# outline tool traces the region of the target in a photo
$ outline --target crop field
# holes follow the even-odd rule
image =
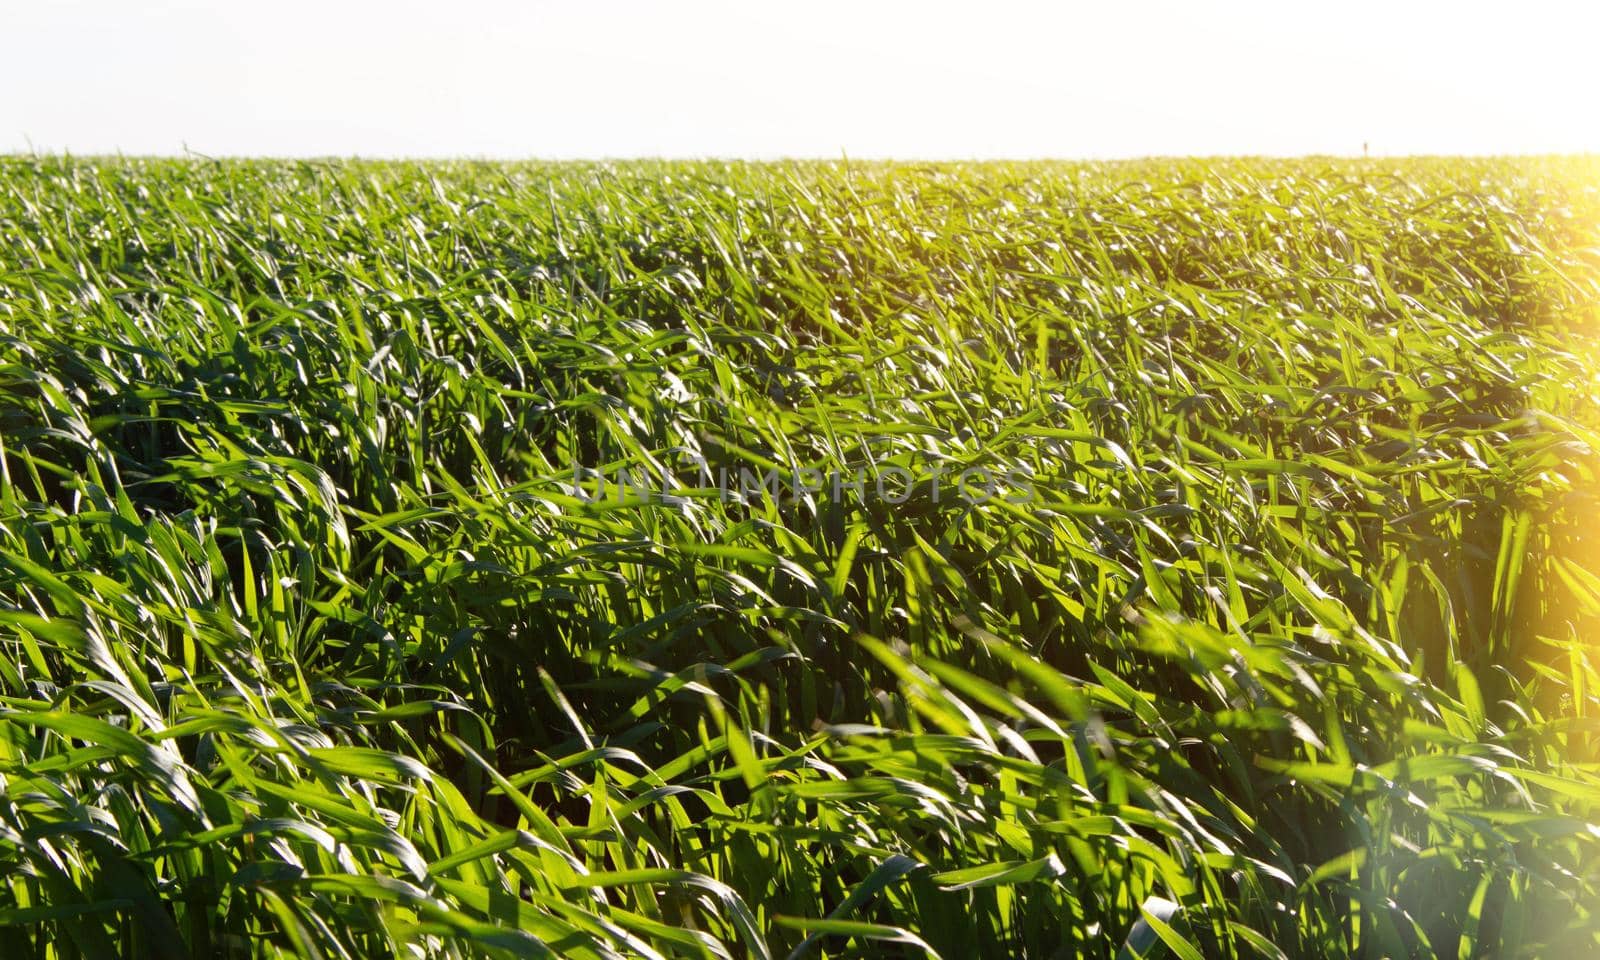
[[[1585,957],[1600,951],[1600,158],[1227,161],[1080,164],[303,162],[0,158],[0,956],[616,957]]]

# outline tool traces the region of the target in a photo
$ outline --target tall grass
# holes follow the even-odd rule
[[[174,955],[441,956],[1583,956],[1600,949],[1600,545],[1600,378],[1600,163],[1590,160],[923,165],[273,163],[9,158],[0,164],[0,947],[4,957]],[[676,469],[691,456],[712,476],[773,469],[867,476],[859,487],[720,490]],[[1011,484],[984,501],[933,489],[929,476],[982,468]],[[624,468],[657,490],[595,491]]]

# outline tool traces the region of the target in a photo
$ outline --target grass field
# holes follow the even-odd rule
[[[1105,164],[435,164],[12,159],[0,160],[0,949],[5,958],[150,955],[481,956],[1579,957],[1600,950],[1600,159],[1188,162]]]

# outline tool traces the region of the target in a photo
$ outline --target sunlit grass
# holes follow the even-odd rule
[[[0,955],[617,956],[1584,956],[1600,947],[1600,664],[1595,315],[1600,267],[1600,200],[1590,160],[954,165],[438,165],[7,159],[0,172]],[[691,454],[713,471],[1003,472],[1030,479],[1031,499],[976,502],[922,485],[896,505],[865,489],[743,498],[687,487],[655,501],[591,502],[572,486],[574,466],[655,478]]]

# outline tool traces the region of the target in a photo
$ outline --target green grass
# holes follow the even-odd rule
[[[0,174],[0,955],[615,956],[1585,956],[1600,948],[1600,352],[1600,160],[1059,164],[534,165],[5,159]],[[584,497],[573,467],[659,479],[693,454],[713,472],[864,471],[889,486],[724,494],[683,473],[665,496]],[[980,467],[1015,483],[985,503],[932,490],[930,476]]]

